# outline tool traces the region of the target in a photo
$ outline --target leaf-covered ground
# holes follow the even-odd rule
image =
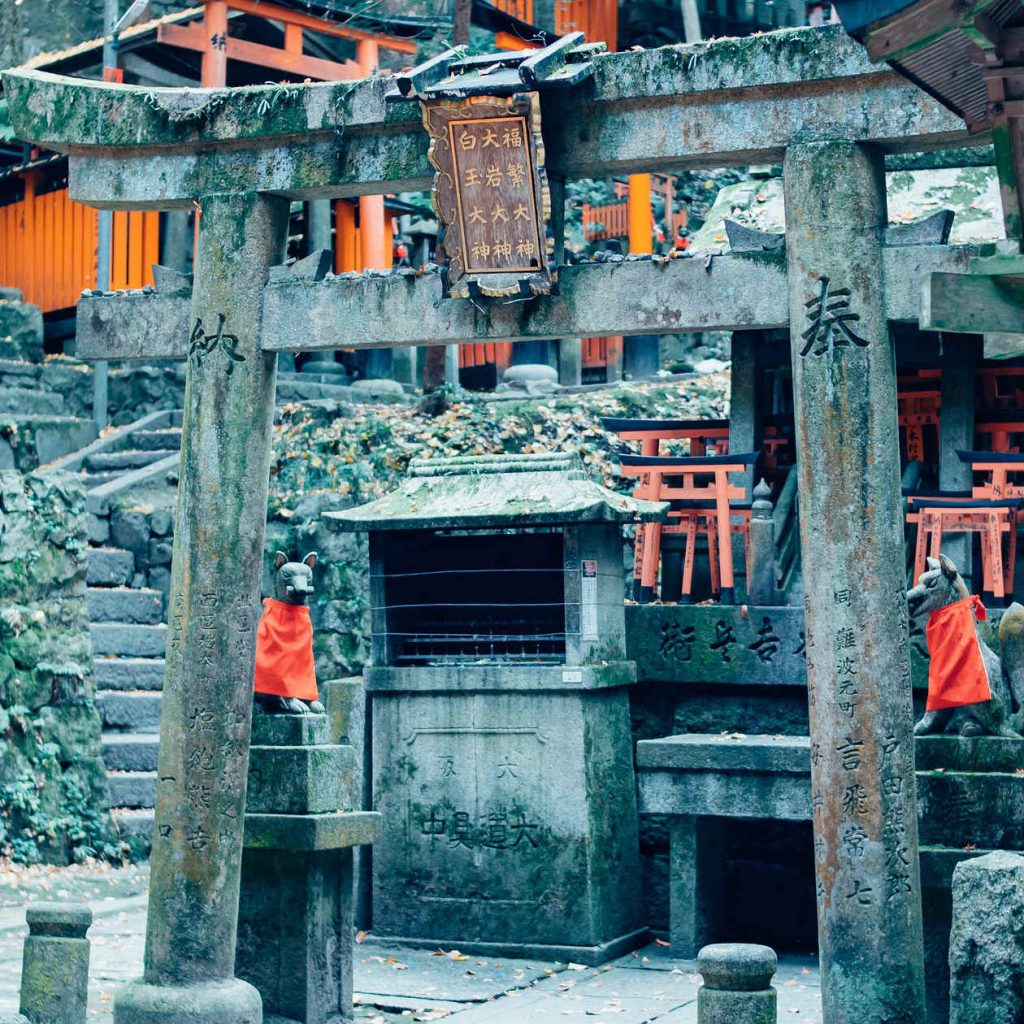
[[[602,416],[661,418],[715,418],[727,415],[728,377],[727,372],[646,384],[629,383],[590,392],[509,401],[481,397],[454,402],[448,410],[436,418],[402,406],[347,406],[328,401],[289,406],[275,430],[269,509],[273,518],[289,520],[302,500],[327,492],[349,495],[353,503],[372,500],[391,489],[414,457],[577,451],[594,476],[613,487],[619,482],[613,475],[613,453],[628,449],[617,437],[602,430]]]

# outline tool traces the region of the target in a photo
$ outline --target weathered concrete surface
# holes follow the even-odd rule
[[[170,601],[170,630],[164,688],[144,984],[130,986],[119,994],[114,1018],[121,1024],[156,1020],[219,1020],[218,1014],[231,1012],[237,1021],[260,1019],[259,993],[233,977],[251,707],[256,615],[262,566],[276,361],[259,350],[260,294],[272,266],[282,261],[287,232],[287,202],[244,194],[204,199],[192,310],[195,342],[188,369]]]
[[[1021,918],[1024,913],[1024,856],[1014,853],[999,851],[959,864],[953,874],[953,909],[950,942],[950,1024],[989,1024],[996,1021],[1016,1021],[1024,1018],[1024,991],[1020,982],[1024,972],[1024,939],[1021,934]]]
[[[796,443],[801,500],[800,529],[804,571],[812,770],[812,797],[824,1014],[827,1024],[912,1024],[925,1018],[923,948],[912,737],[911,673],[905,590],[894,350],[885,314],[884,283],[877,273],[886,221],[884,172],[880,155],[847,141],[790,147],[784,164]]]
[[[443,298],[440,275],[394,275],[271,283],[264,293],[263,347],[269,351],[293,352],[344,347],[364,348],[461,343],[476,340],[525,340],[564,336],[632,335],[661,332],[785,328],[789,320],[784,284],[786,265],[783,254],[717,256],[707,268],[701,259],[682,259],[660,264],[646,261],[570,266],[560,268],[560,294],[523,303],[477,304]],[[188,298],[130,292],[109,297],[85,296],[78,302],[77,353],[82,358],[151,359],[156,355],[183,360],[188,346]],[[976,247],[915,246],[883,250],[887,318],[892,321],[917,321],[920,278],[931,271],[965,271]]]
[[[265,190],[305,198],[427,189],[431,176],[416,104],[385,104],[388,79],[213,91],[149,89],[78,82],[25,70],[5,75],[5,87],[18,137],[77,155],[71,169],[71,191],[79,202],[115,206],[186,206],[194,196],[236,189]],[[963,125],[935,101],[893,73],[872,67],[861,50],[839,28],[805,29],[639,53],[607,54],[596,59],[594,80],[584,88],[545,96],[543,106],[549,170],[567,179],[701,165],[779,161],[788,143],[844,136],[907,151],[967,141]]]

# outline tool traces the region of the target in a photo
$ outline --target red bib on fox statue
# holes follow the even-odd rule
[[[265,610],[259,622],[256,647],[255,692],[310,701],[318,700],[312,641],[313,637],[309,608],[305,605],[296,605],[269,598],[263,601]]]
[[[991,700],[991,691],[975,627],[975,621],[986,621],[987,613],[978,596],[971,596],[931,612],[926,629],[926,635],[930,661],[927,704],[928,711],[984,702]]]

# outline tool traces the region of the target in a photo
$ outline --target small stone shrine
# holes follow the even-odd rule
[[[461,949],[599,963],[642,942],[636,809],[628,690],[636,668],[625,656],[621,523],[660,517],[664,506],[618,495],[589,480],[575,457],[557,454],[413,460],[407,481],[386,497],[358,508],[324,514],[338,529],[370,532],[373,665],[365,674],[373,705],[373,807],[383,813],[383,833],[373,863],[373,932],[428,946],[455,944]]]

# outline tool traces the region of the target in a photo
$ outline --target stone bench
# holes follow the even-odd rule
[[[808,737],[693,733],[637,742],[640,814],[667,816],[670,826],[670,939],[674,955],[692,959],[703,945],[724,939],[716,929],[715,910],[722,905],[725,830],[729,820],[747,819],[811,821],[810,746]],[[995,849],[1024,849],[1024,741],[989,737],[964,740],[955,736],[918,738],[915,745],[930,1020],[938,1018],[948,993],[949,890],[955,864]]]

